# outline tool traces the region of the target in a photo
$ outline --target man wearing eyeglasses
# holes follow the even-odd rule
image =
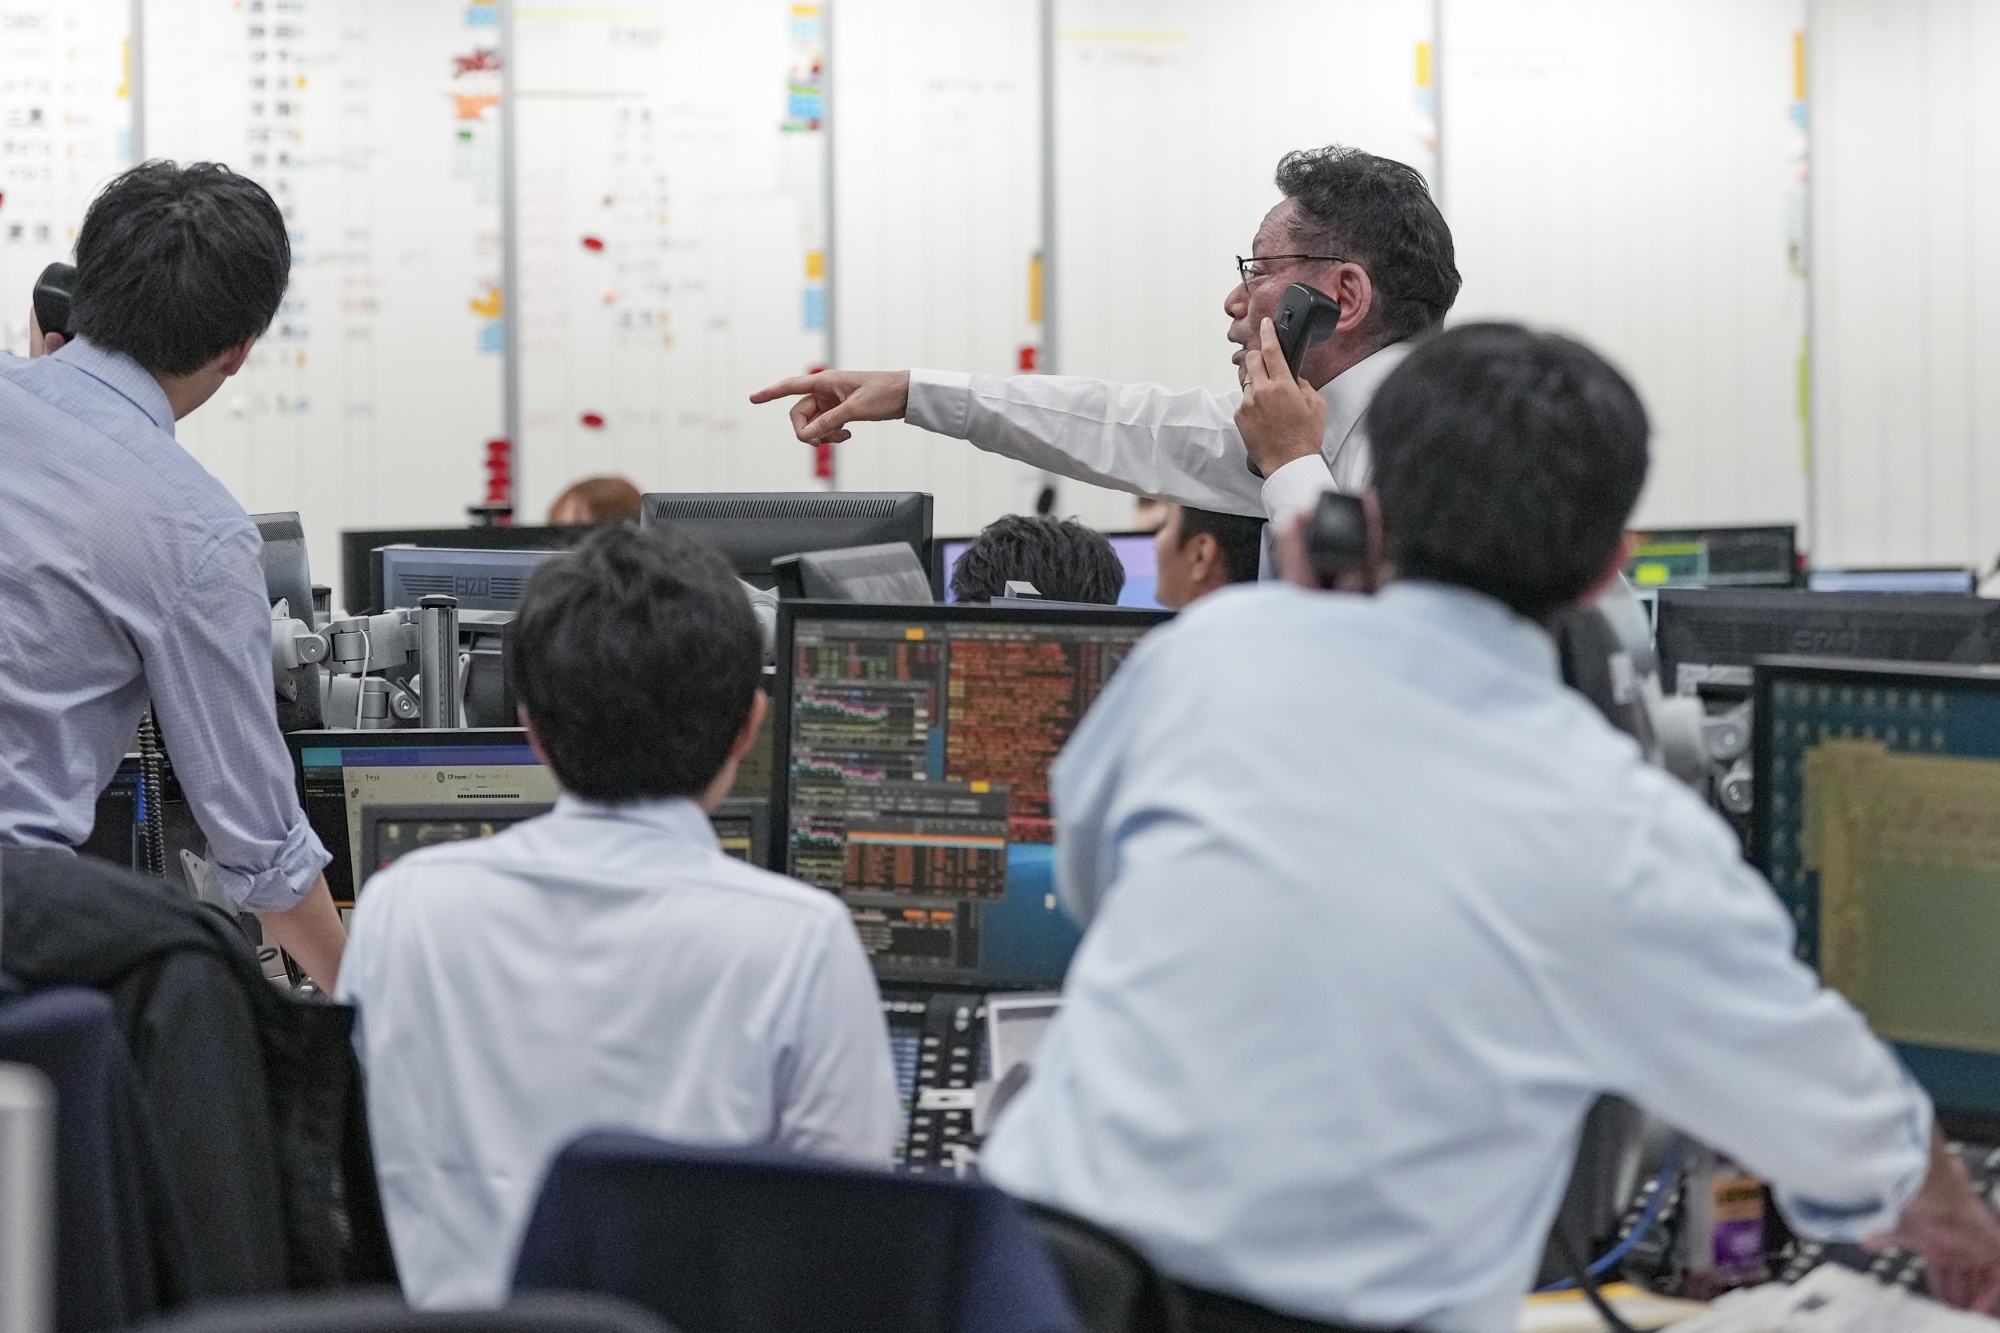
[[[1362,417],[1373,392],[1408,353],[1413,339],[1439,326],[1460,289],[1450,233],[1420,174],[1403,164],[1337,145],[1289,153],[1279,162],[1275,182],[1285,197],[1265,215],[1223,306],[1239,374],[1290,283],[1311,284],[1339,302],[1342,313],[1334,337],[1307,352],[1300,375],[1327,403],[1326,429],[1317,452],[1267,433],[1253,453],[1234,421],[1242,395],[1055,376],[993,376],[922,370],[891,372],[827,371],[780,381],[751,395],[755,404],[798,395],[790,414],[798,438],[807,443],[844,441],[853,422],[898,419],[1069,478],[1221,512],[1272,517],[1310,505],[1323,489],[1360,493],[1369,478],[1369,453]]]

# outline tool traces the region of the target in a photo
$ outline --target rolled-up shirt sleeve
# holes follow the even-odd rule
[[[255,530],[248,529],[220,540],[198,566],[173,611],[157,625],[151,641],[141,645],[148,688],[175,774],[208,841],[208,857],[218,885],[245,911],[283,911],[301,902],[330,858],[299,805],[287,751],[277,723],[270,649],[269,616]]]
[[[1928,1169],[1932,1111],[1928,1098],[1855,1009],[1793,957],[1793,926],[1765,881],[1742,863],[1732,833],[1662,775],[1659,811],[1638,843],[1618,914],[1621,925],[1604,932],[1604,953],[1584,968],[1600,985],[1583,1025],[1606,1067],[1621,1071],[1617,1090],[1732,1157],[1772,1184],[1778,1205],[1797,1231],[1819,1239],[1857,1241],[1890,1228],[1921,1184]]]

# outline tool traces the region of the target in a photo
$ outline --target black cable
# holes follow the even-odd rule
[[[167,872],[164,786],[167,757],[153,710],[149,707],[140,725],[138,736],[142,791],[145,812],[140,841],[141,869],[156,876],[165,876]]]
[[[1554,1237],[1564,1264],[1570,1276],[1604,1321],[1611,1333],[1639,1333],[1620,1316],[1602,1294],[1581,1251],[1565,1228],[1558,1227]]]

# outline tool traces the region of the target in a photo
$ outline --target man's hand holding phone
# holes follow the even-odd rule
[[[832,370],[786,379],[751,394],[750,401],[755,405],[794,395],[801,397],[789,410],[797,438],[807,444],[840,443],[852,437],[846,426],[852,422],[902,419],[908,412],[910,372],[862,372]]]
[[[1327,409],[1324,400],[1304,381],[1291,376],[1273,322],[1267,317],[1260,326],[1259,346],[1244,357],[1243,364],[1247,374],[1243,398],[1234,416],[1250,457],[1267,478],[1289,462],[1320,453]]]

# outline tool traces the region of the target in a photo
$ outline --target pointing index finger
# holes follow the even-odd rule
[[[788,378],[754,392],[748,397],[752,404],[762,404],[779,398],[809,393],[815,389],[816,374]]]

